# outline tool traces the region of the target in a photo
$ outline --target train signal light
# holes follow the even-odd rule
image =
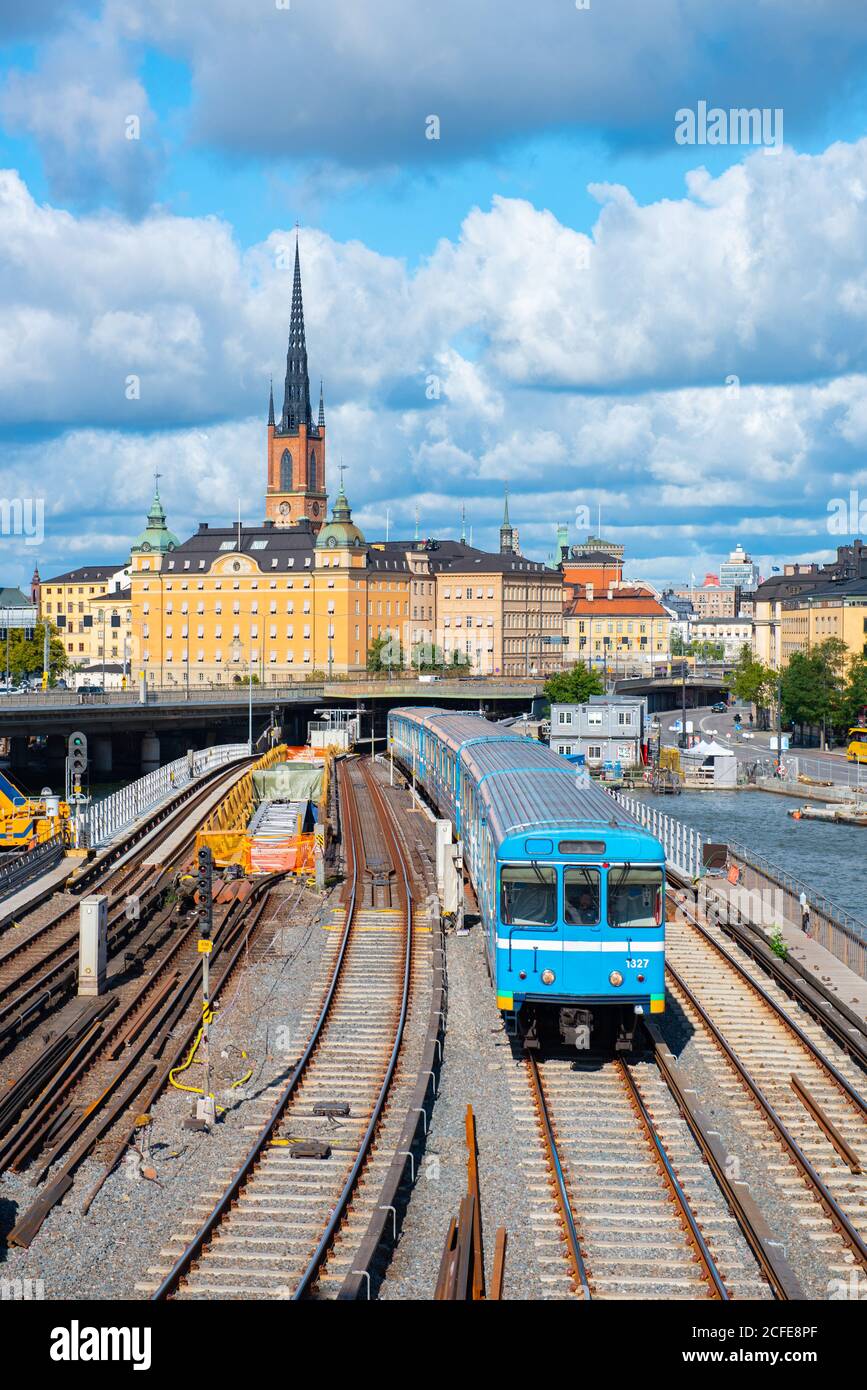
[[[73,732],[68,738],[68,754],[70,771],[74,782],[79,782],[88,765],[87,738],[82,732]]]
[[[196,900],[198,920],[201,938],[206,939],[210,938],[212,927],[212,891],[213,859],[211,850],[206,846],[202,846],[198,852]]]

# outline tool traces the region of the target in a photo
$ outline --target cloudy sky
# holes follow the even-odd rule
[[[829,504],[854,490],[867,518],[867,9],[862,0],[589,0],[349,0],[1,0],[0,22],[0,500],[45,498],[45,540],[37,547],[0,535],[0,583],[28,581],[35,559],[44,576],[79,563],[123,560],[148,508],[156,469],[173,530],[263,515],[268,375],[283,382],[295,222],[300,234],[311,377],[325,379],[332,485],[341,456],[356,517],[369,535],[412,535],[417,506],[423,535],[456,535],[463,501],[475,543],[495,545],[505,485],[525,554],[547,557],[558,521],[578,540],[590,522],[626,545],[630,573],[662,581],[702,577],[739,540],[767,572],[785,559],[825,556],[846,536],[828,533]],[[679,144],[676,112],[767,108],[776,142]]]

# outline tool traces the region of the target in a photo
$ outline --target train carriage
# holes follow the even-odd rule
[[[425,708],[397,708],[389,716],[389,750],[421,788],[439,815],[451,821],[480,905],[489,967],[500,1009],[514,1016],[528,1045],[536,1044],[544,1033],[583,1048],[591,1041],[629,1048],[638,1016],[664,1010],[664,912],[665,864],[663,847],[603,790],[546,746],[476,715]]]

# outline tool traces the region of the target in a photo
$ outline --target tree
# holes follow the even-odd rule
[[[576,665],[570,670],[557,673],[549,678],[544,687],[544,696],[549,703],[583,703],[592,695],[605,693],[601,677],[597,671],[588,669],[581,665]]]
[[[844,720],[843,733],[847,732],[849,728],[861,723],[867,712],[867,659],[860,655],[851,658],[844,695]]]
[[[44,624],[37,624],[32,637],[28,639],[23,629],[8,629],[8,667],[11,679],[19,680],[27,676],[42,675],[43,667]],[[68,669],[69,663],[66,651],[53,626],[49,625],[49,666],[50,678],[54,680]],[[6,665],[6,643],[0,643],[0,663],[5,675]]]
[[[783,714],[785,719],[801,726],[813,726],[821,724],[826,712],[825,694],[820,681],[819,661],[816,653],[794,652],[782,673],[780,682]]]
[[[689,645],[688,654],[705,661],[723,661],[725,654],[724,644],[706,641],[694,641]]]
[[[367,654],[367,671],[374,673],[389,669],[394,663],[387,660],[391,655],[391,640],[383,635],[372,639]]]
[[[773,669],[754,659],[750,647],[743,645],[732,682],[732,688],[736,697],[761,709],[769,707],[774,700],[777,680],[777,674]]]

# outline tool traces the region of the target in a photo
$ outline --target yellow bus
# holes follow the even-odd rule
[[[867,727],[860,725],[849,729],[847,744],[847,762],[867,763]]]

